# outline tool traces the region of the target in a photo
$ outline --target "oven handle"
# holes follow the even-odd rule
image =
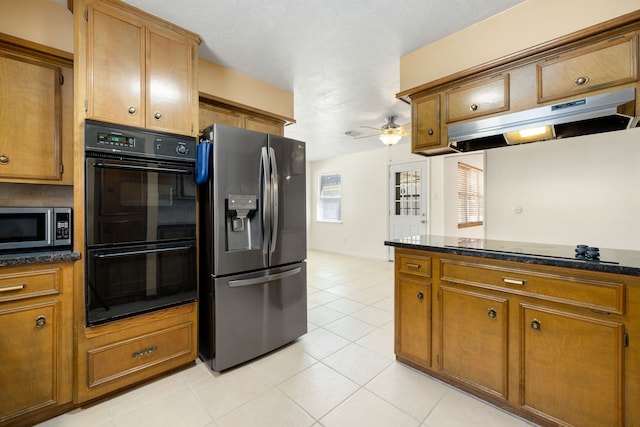
[[[188,174],[192,174],[192,171],[183,169],[158,168],[139,166],[124,165],[118,164],[114,164],[96,163],[93,167],[102,168],[121,169],[126,170],[145,171],[160,172],[169,173]]]
[[[278,273],[274,274],[257,277],[249,279],[242,279],[229,281],[228,284],[229,287],[237,287],[253,285],[273,281],[292,276],[297,274],[301,272],[301,267],[296,267],[296,268]]]
[[[193,246],[182,246],[180,247],[164,248],[133,251],[122,252],[118,253],[101,254],[94,256],[97,258],[112,258],[125,256],[138,255],[157,253],[165,252],[178,251],[185,251],[189,250],[193,248]]]

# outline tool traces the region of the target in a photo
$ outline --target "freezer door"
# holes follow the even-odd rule
[[[214,335],[213,359],[209,363],[213,370],[220,371],[252,359],[293,341],[307,332],[306,263],[302,262],[284,268],[270,269],[257,273],[239,275],[213,280],[212,306],[215,314],[212,318]]]
[[[207,246],[209,263],[213,267],[209,273],[216,276],[266,268],[268,264],[268,231],[265,227],[265,216],[269,214],[264,208],[269,198],[265,198],[268,182],[264,175],[264,169],[268,167],[268,160],[265,156],[268,139],[266,134],[220,125],[214,125],[211,164],[212,177],[209,181],[206,193],[201,194],[201,213],[202,229]]]
[[[272,216],[272,232],[270,252],[270,261],[272,266],[281,265],[306,259],[306,193],[305,146],[304,142],[273,135],[269,135],[269,150],[271,158],[273,180],[272,191],[274,199],[274,208]]]

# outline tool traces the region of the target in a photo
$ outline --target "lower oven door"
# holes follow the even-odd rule
[[[87,254],[87,278],[85,291],[86,303],[86,322],[88,326],[95,325],[189,302],[196,301],[196,250],[195,239],[167,244],[136,245],[113,248],[88,249]]]

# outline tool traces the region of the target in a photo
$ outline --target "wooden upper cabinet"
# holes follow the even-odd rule
[[[538,96],[538,102],[545,102],[635,81],[638,79],[637,37],[634,33],[622,36],[615,37],[605,42],[570,51],[565,54],[554,56],[537,64]]]
[[[233,110],[206,103],[200,102],[199,119],[199,131],[200,133],[206,128],[215,123],[235,127],[241,127],[241,115]]]
[[[492,77],[484,79],[448,90],[446,94],[447,123],[478,117],[509,110],[509,74],[505,73],[496,77]]]
[[[412,98],[411,104],[412,108],[412,151],[415,152],[439,147],[441,143],[440,132],[440,95],[435,95]]]
[[[89,117],[105,121],[187,135],[195,133],[195,126],[192,127],[194,74],[196,59],[195,51],[197,40],[157,26],[150,22],[101,2],[96,1],[88,4],[87,81],[87,113]]]
[[[283,135],[283,126],[281,122],[253,116],[245,116],[245,129],[276,135]]]
[[[11,54],[0,50],[0,181],[7,180],[61,180],[62,105],[61,100],[61,68],[55,65]]]
[[[192,56],[194,51],[193,42],[170,33],[165,33],[149,28],[147,34],[147,80],[148,84],[147,97],[147,127],[160,130],[166,130],[177,133],[186,134],[191,134],[192,126],[191,120],[192,88],[192,69],[193,65]]]
[[[218,124],[246,129],[254,131],[283,136],[284,134],[284,121],[266,116],[259,116],[251,111],[221,103],[212,101],[208,102],[200,102],[199,117],[199,126],[198,130],[200,134],[206,128],[213,124]]]

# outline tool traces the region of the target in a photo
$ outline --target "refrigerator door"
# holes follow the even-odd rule
[[[214,333],[206,338],[213,341],[211,346],[204,344],[202,350],[209,348],[209,354],[203,357],[213,370],[220,371],[252,359],[275,349],[302,336],[307,330],[306,287],[306,263],[302,262],[284,267],[216,279],[212,279],[211,305],[215,314],[213,321]]]
[[[304,142],[273,135],[269,135],[269,151],[271,163],[273,205],[270,256],[270,266],[282,265],[306,259],[306,197],[305,146]]]
[[[269,194],[269,182],[265,179],[264,168],[268,169],[267,146],[268,139],[266,134],[220,125],[213,125],[213,133],[210,178],[201,196],[201,225],[207,240],[206,245],[208,264],[212,266],[210,273],[216,276],[246,271],[262,269],[268,267],[268,235],[269,229],[264,227],[266,218],[268,228],[269,210],[263,209],[270,200],[264,196]]]

